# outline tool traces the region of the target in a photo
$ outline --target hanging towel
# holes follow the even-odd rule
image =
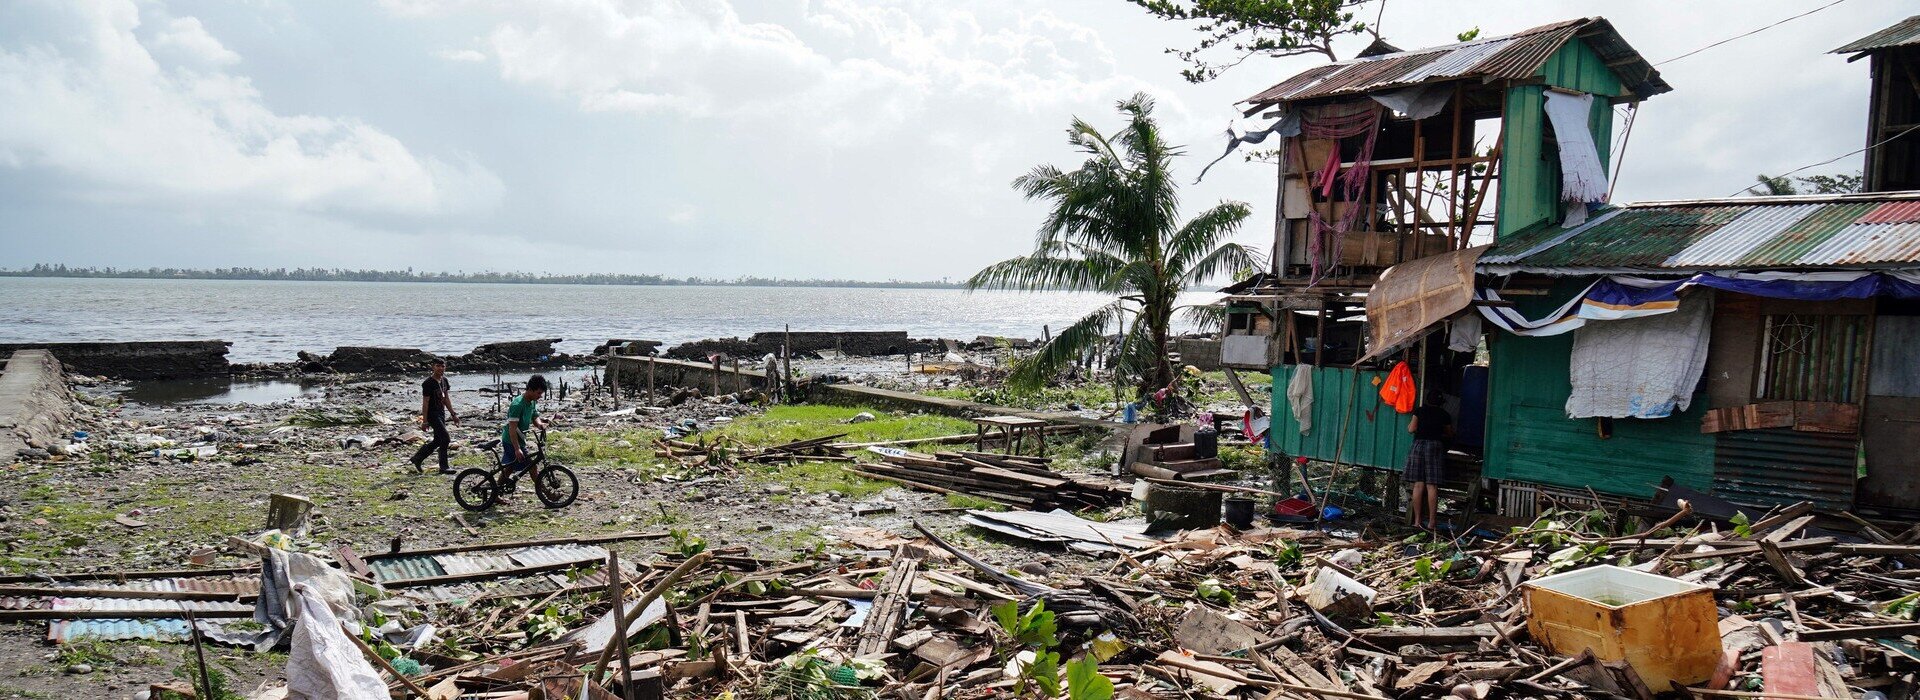
[[[1458,352],[1473,352],[1477,350],[1482,332],[1481,316],[1474,313],[1468,313],[1455,318],[1451,323],[1448,344],[1449,349]]]
[[[1304,435],[1308,434],[1312,425],[1313,385],[1313,367],[1306,365],[1297,365],[1293,371],[1293,375],[1287,386],[1287,396],[1291,412],[1299,426],[1300,433]]]
[[[1589,94],[1573,94],[1550,90],[1545,93],[1545,111],[1553,127],[1559,150],[1562,174],[1561,201],[1570,203],[1567,226],[1578,225],[1586,220],[1585,204],[1605,202],[1607,195],[1607,177],[1589,127],[1593,97]]]
[[[1568,417],[1663,418],[1688,409],[1706,362],[1711,322],[1711,295],[1703,290],[1684,298],[1675,312],[1582,325],[1576,332],[1570,359],[1571,394],[1566,405]]]
[[[1413,412],[1417,401],[1417,390],[1408,363],[1402,360],[1392,368],[1386,380],[1379,389],[1379,394],[1382,401],[1392,406],[1397,413],[1406,414]]]

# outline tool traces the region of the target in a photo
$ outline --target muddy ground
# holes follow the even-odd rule
[[[554,422],[551,453],[582,479],[579,501],[563,510],[545,510],[523,489],[514,502],[483,513],[463,512],[452,499],[449,476],[416,472],[407,461],[421,438],[412,419],[419,407],[418,378],[380,378],[323,385],[298,398],[266,404],[140,403],[126,385],[89,382],[77,387],[85,452],[24,461],[5,469],[0,487],[0,565],[8,574],[185,568],[194,552],[217,550],[214,566],[242,566],[253,562],[222,547],[227,536],[255,536],[263,527],[270,493],[296,493],[315,501],[317,514],[307,539],[330,549],[343,543],[366,552],[564,536],[651,530],[701,540],[711,547],[744,544],[765,557],[825,556],[847,547],[846,528],[874,528],[905,534],[916,519],[1000,565],[1061,577],[1104,564],[1063,552],[1041,552],[960,526],[957,507],[981,503],[913,491],[848,475],[837,465],[688,467],[654,456],[650,441],[668,428],[697,430],[691,439],[725,434],[752,445],[848,432],[850,442],[971,433],[971,425],[959,418],[836,406],[766,407],[705,398],[677,406],[617,412],[609,396],[573,385],[565,400],[551,394],[542,409]],[[188,645],[134,641],[57,648],[46,641],[46,622],[0,623],[0,697],[135,697],[182,666]],[[456,468],[483,464],[485,456],[467,444],[497,435],[502,398],[466,377],[452,397],[463,420],[453,428]],[[214,661],[241,694],[279,677],[285,657],[213,646]],[[895,386],[956,390],[966,381],[937,375],[908,375],[893,362],[842,361],[830,369],[868,381],[887,374]],[[1109,459],[1098,450],[1103,436],[1065,437],[1051,443],[1062,470],[1103,470]],[[614,544],[624,558],[647,561],[668,545],[657,540]],[[320,426],[302,423],[319,415],[349,417],[367,424]],[[191,445],[210,445],[214,453],[190,458],[170,453]],[[871,422],[849,423],[862,411],[876,415]]]

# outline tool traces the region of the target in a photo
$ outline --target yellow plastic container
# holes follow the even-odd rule
[[[1710,680],[1723,650],[1717,626],[1717,612],[1711,588],[1666,577],[1613,566],[1595,566],[1528,582],[1529,630],[1536,640],[1558,655],[1574,656],[1590,648],[1596,658],[1608,661],[1626,660],[1654,693],[1670,690],[1670,680],[1687,686]]]

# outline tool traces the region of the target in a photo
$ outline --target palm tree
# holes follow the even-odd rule
[[[1125,324],[1117,368],[1147,390],[1168,385],[1174,372],[1165,350],[1178,295],[1184,288],[1221,275],[1259,268],[1264,262],[1255,250],[1227,241],[1251,213],[1246,203],[1224,201],[1181,223],[1176,185],[1169,166],[1180,150],[1165,143],[1152,115],[1153,100],[1145,94],[1138,94],[1117,104],[1129,121],[1125,127],[1109,137],[1077,117],[1069,128],[1069,143],[1090,157],[1075,171],[1042,164],[1012,183],[1030,199],[1046,200],[1052,204],[1032,253],[992,264],[968,279],[967,289],[1069,290],[1113,294],[1117,298],[1061,330],[1035,354],[1017,363],[1008,381],[1016,389],[1035,389],[1104,339],[1111,329]]]

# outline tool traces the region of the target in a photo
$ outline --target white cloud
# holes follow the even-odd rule
[[[435,56],[444,60],[459,62],[483,62],[487,60],[487,54],[473,49],[442,49],[434,53]]]
[[[47,2],[28,9],[51,24],[84,28],[55,40],[0,44],[0,104],[33,106],[0,110],[0,162],[14,168],[50,170],[83,183],[80,195],[98,199],[196,206],[209,202],[364,215],[436,216],[489,210],[501,196],[502,184],[491,172],[466,158],[452,163],[416,154],[390,134],[354,118],[279,113],[268,107],[248,77],[225,70],[240,60],[192,18],[170,18],[156,5],[140,5],[130,0],[90,3]],[[145,43],[139,38],[143,9],[159,28]]]
[[[155,34],[151,44],[155,50],[174,52],[186,59],[199,61],[207,65],[222,66],[238,63],[241,57],[227,48],[207,32],[200,21],[193,17],[179,17],[168,20],[162,29]]]
[[[1112,56],[1096,32],[1042,10],[1004,9],[987,25],[971,10],[929,0],[880,5],[839,0],[756,3],[750,7],[768,18],[747,19],[727,0],[654,0],[636,3],[602,0],[531,6],[475,0],[429,0],[422,2],[388,1],[389,9],[405,16],[488,16],[493,25],[482,37],[507,81],[551,90],[575,99],[582,109],[725,119],[743,125],[787,124],[837,143],[871,137],[874,130],[903,128],[954,102],[1022,111],[1057,111],[1061,105],[1114,96],[1139,88],[1139,82],[1117,74]]]
[[[683,225],[694,222],[698,218],[699,211],[696,207],[690,204],[683,204],[674,208],[671,212],[667,214],[666,219],[671,223]]]

